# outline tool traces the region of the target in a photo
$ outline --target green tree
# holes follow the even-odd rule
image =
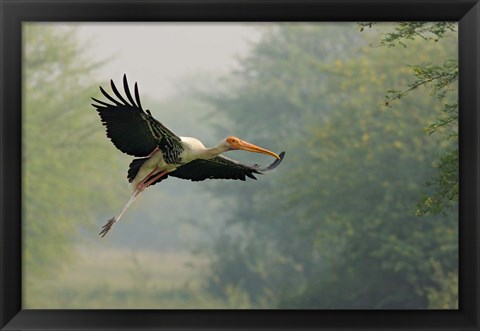
[[[450,58],[445,59],[443,63],[438,64],[430,62],[408,66],[416,79],[402,90],[388,90],[385,100],[385,107],[392,107],[392,103],[402,99],[418,88],[423,88],[427,89],[445,104],[441,114],[431,123],[425,127],[425,132],[430,135],[435,133],[441,135],[443,139],[450,143],[450,148],[439,155],[433,166],[439,169],[437,176],[428,184],[432,189],[423,195],[418,204],[417,214],[439,213],[456,206],[458,202],[458,103],[457,99],[458,91],[458,62],[455,52]],[[420,38],[426,42],[436,43],[443,39],[449,39],[456,38],[457,24],[452,22],[404,22],[396,24],[393,30],[382,34],[380,40],[380,45],[386,47],[395,47],[399,46],[408,47],[410,41]],[[367,27],[372,28],[376,23],[359,23],[361,32]]]
[[[241,68],[221,90],[207,98],[234,124],[239,136],[276,150],[287,150],[284,164],[257,183],[217,184],[218,198],[223,200],[229,215],[210,251],[213,255],[209,288],[216,295],[226,296],[243,290],[253,307],[327,308],[427,308],[433,291],[442,286],[432,274],[457,274],[456,218],[454,212],[421,218],[415,216],[415,205],[423,191],[422,181],[435,175],[430,165],[437,155],[451,147],[438,137],[425,135],[423,129],[442,113],[443,104],[424,91],[411,91],[413,97],[403,100],[402,107],[384,111],[377,106],[384,97],[385,87],[408,84],[411,79],[410,73],[400,64],[417,57],[421,48],[423,58],[449,58],[452,51],[446,43],[425,43],[417,39],[401,52],[390,48],[373,48],[368,45],[377,37],[375,33],[357,34],[354,25],[346,24],[317,25],[309,24],[282,24],[268,30],[249,56],[241,61]]]
[[[34,304],[34,295],[32,291],[36,278],[54,277],[54,270],[67,262],[80,228],[92,225],[99,212],[111,205],[112,198],[117,195],[114,184],[105,173],[114,173],[116,169],[109,169],[112,160],[108,152],[110,147],[104,139],[97,139],[103,132],[97,116],[90,105],[90,96],[97,94],[98,84],[92,77],[94,70],[101,64],[89,60],[84,51],[87,47],[79,42],[74,29],[48,24],[25,24],[23,28],[24,43],[23,66],[23,162],[24,166],[23,179],[23,261],[26,291],[26,305]]]

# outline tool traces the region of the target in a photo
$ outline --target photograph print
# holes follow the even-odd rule
[[[22,308],[27,309],[356,309],[458,310],[458,24],[450,22],[262,23],[22,23]]]

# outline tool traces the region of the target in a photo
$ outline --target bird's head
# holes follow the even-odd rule
[[[260,147],[242,140],[236,137],[232,136],[231,136],[227,138],[226,137],[225,142],[229,150],[244,150],[246,151],[260,153],[272,156],[276,158],[276,159],[280,159],[279,155],[273,152]]]

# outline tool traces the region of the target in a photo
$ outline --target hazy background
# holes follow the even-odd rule
[[[383,107],[387,90],[408,88],[415,78],[409,65],[427,63],[440,64],[457,57],[457,33],[451,32],[436,42],[419,38],[405,41],[405,46],[385,47],[379,41],[396,25],[382,24],[361,32],[357,24],[48,24],[24,24],[23,131],[23,244],[23,308],[258,308],[391,309],[457,308],[457,225],[456,202],[437,213],[423,212],[422,205],[434,190],[439,155],[453,148],[456,154],[456,142],[425,130],[443,116],[444,104],[456,102],[457,90],[451,88],[440,98],[426,88],[415,90],[391,107]],[[143,107],[179,135],[197,137],[210,147],[231,134],[277,152],[288,151],[283,164],[276,170],[247,182],[218,180],[195,183],[171,178],[145,191],[104,239],[98,236],[101,226],[121,209],[131,193],[125,176],[131,158],[115,149],[107,137],[89,97],[102,98],[98,85],[110,92],[109,79],[113,79],[120,88],[123,74],[127,74],[131,86],[138,82]],[[269,156],[231,151],[228,156],[247,163],[271,163]]]

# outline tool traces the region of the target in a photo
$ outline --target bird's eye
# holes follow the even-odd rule
[[[233,137],[230,137],[226,139],[226,142],[230,144],[237,144],[241,141],[237,138]]]

